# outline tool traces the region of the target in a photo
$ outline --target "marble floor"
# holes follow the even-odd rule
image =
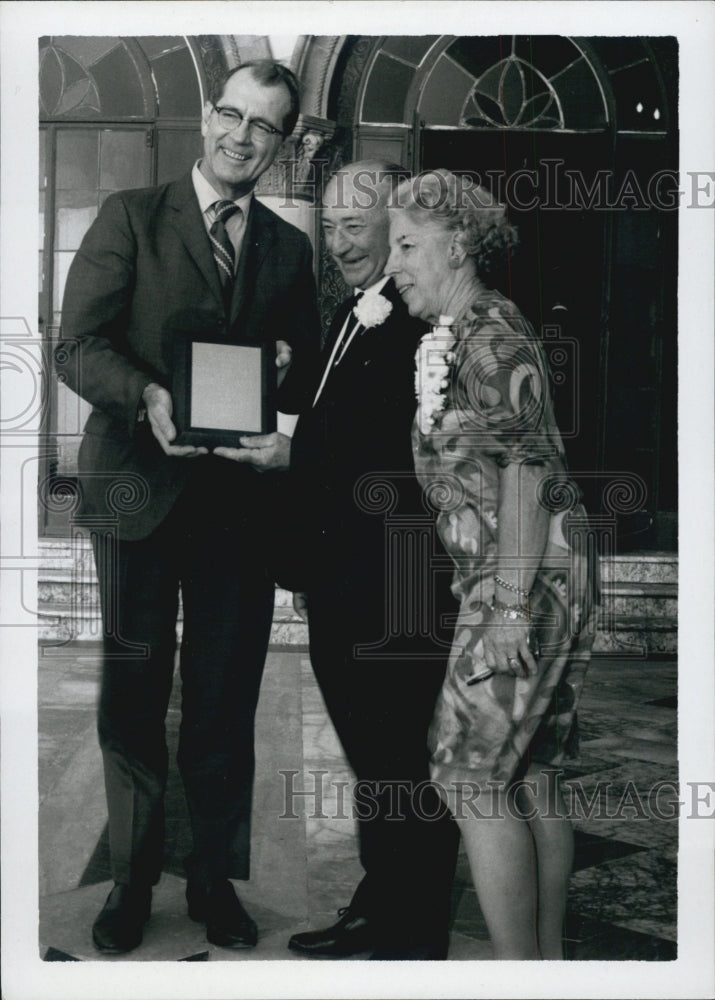
[[[187,822],[179,778],[173,769],[167,795],[166,862],[142,945],[126,957],[99,956],[91,944],[91,925],[110,888],[104,792],[94,713],[99,669],[98,647],[83,643],[41,649],[39,676],[39,745],[40,955],[47,961],[255,961],[265,959],[307,961],[286,950],[287,938],[296,930],[332,923],[339,907],[346,905],[360,876],[349,794],[350,775],[315,685],[306,652],[291,648],[270,650],[262,687],[256,726],[257,757],[251,879],[238,885],[243,902],[259,924],[259,942],[254,950],[230,951],[207,944],[202,925],[193,924],[186,916],[182,859],[187,851]],[[570,888],[566,929],[566,952],[569,959],[670,961],[676,957],[676,901],[677,820],[668,817],[676,795],[676,664],[672,659],[643,661],[596,658],[592,664],[580,712],[580,757],[566,767],[567,799],[576,827],[576,858]],[[464,854],[460,854],[453,891],[450,960],[489,959],[492,953]],[[178,721],[178,691],[174,692],[167,725],[171,754],[175,755]],[[291,789],[309,795],[287,795]]]

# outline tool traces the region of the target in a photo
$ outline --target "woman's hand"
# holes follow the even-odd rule
[[[506,619],[497,611],[491,611],[489,621],[482,634],[484,658],[490,669],[496,673],[511,674],[516,677],[536,676],[538,670],[537,664],[529,644],[531,629],[529,621],[516,622]]]

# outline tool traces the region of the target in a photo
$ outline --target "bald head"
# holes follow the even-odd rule
[[[337,264],[346,283],[352,288],[368,288],[382,278],[389,251],[389,223],[387,209],[390,194],[401,176],[406,176],[407,172],[396,164],[380,160],[366,160],[355,162],[339,170],[327,184],[323,197],[322,223],[327,247]]]
[[[409,176],[408,172],[397,164],[384,160],[373,159],[354,162],[343,167],[332,176],[325,189],[322,202],[325,208],[347,208],[368,209],[385,207],[392,190],[396,187],[399,180]]]

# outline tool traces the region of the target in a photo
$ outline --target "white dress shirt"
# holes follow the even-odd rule
[[[207,232],[215,221],[215,212],[214,207],[216,202],[231,200],[223,197],[217,192],[199,169],[200,160],[195,163],[192,172],[192,181]],[[233,201],[240,211],[233,214],[224,224],[228,237],[234,247],[234,272],[237,268],[253,193],[249,193]]]
[[[322,377],[312,405],[315,406],[322,392],[330,372],[334,366],[339,363],[351,344],[360,326],[359,322],[354,325],[343,345],[343,341],[354,317],[353,311],[349,310],[335,343]],[[366,295],[378,295],[390,277],[384,276],[375,283],[364,290],[358,287],[353,288],[353,294],[357,296]]]

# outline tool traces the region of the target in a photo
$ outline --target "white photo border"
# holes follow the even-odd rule
[[[165,998],[282,997],[706,997],[713,994],[713,821],[680,819],[678,935],[677,962],[540,963],[536,970],[519,963],[454,962],[402,965],[383,963],[260,962],[192,964],[124,962],[43,963],[38,949],[37,794],[37,630],[31,610],[36,607],[37,538],[35,497],[19,495],[23,465],[31,459],[31,440],[4,438],[0,450],[0,564],[2,740],[2,913],[3,995],[10,1000]],[[568,2],[525,2],[384,0],[380,2],[233,2],[99,2],[2,3],[2,130],[0,255],[0,333],[14,336],[35,329],[37,237],[37,39],[46,34],[147,35],[170,32],[191,35],[214,33],[268,34],[277,24],[285,32],[319,26],[322,34],[454,34],[675,35],[680,44],[680,173],[715,171],[715,6],[707,2]],[[680,208],[679,341],[680,578],[679,587],[679,749],[681,797],[689,782],[715,782],[714,752],[713,545],[713,284],[714,210]],[[28,389],[3,370],[2,415],[11,414]]]

